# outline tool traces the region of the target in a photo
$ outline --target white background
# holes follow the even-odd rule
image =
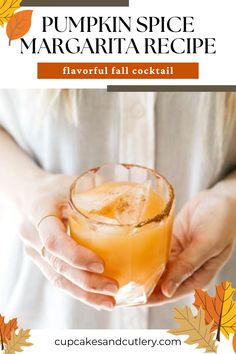
[[[20,40],[13,41],[11,47],[8,46],[8,39],[4,29],[0,28],[0,86],[4,88],[15,87],[23,88],[32,87],[74,87],[83,88],[90,87],[105,88],[108,84],[119,85],[128,84],[171,85],[232,85],[236,84],[235,60],[236,56],[235,33],[235,0],[228,0],[224,3],[211,0],[206,1],[170,0],[159,2],[155,0],[131,0],[129,8],[80,7],[74,8],[34,8],[31,31],[24,38],[30,42],[33,37],[59,37],[57,32],[42,33],[42,16],[71,16],[75,17],[86,16],[131,16],[135,17],[144,16],[195,16],[195,32],[185,34],[184,36],[204,37],[216,37],[217,55],[177,55],[173,54],[163,55],[74,55],[52,55],[48,54],[34,55],[29,52],[25,55],[20,54]],[[200,62],[200,80],[194,80],[133,80],[37,80],[37,62],[51,62],[56,62],[113,62],[117,61],[122,62],[131,61],[142,62]],[[140,35],[133,33],[138,42],[143,37],[158,37],[158,33],[149,35],[148,33]],[[75,37],[76,32],[71,34],[65,34],[65,37]],[[166,37],[166,33],[161,33],[160,37]],[[176,34],[176,38],[183,35]],[[107,35],[103,32],[102,37]]]
[[[189,354],[195,353],[202,354],[206,351],[202,349],[196,349],[196,346],[191,346],[183,343],[187,337],[185,336],[177,337],[170,334],[163,330],[105,330],[107,331],[99,330],[68,330],[46,331],[34,330],[32,333],[32,337],[28,340],[33,342],[34,346],[25,349],[24,354],[68,354],[73,353],[87,354],[91,353],[102,354],[115,354],[119,353],[136,354],[157,354],[161,353],[166,354],[172,354],[174,353]],[[55,339],[73,339],[77,338],[81,339],[87,337],[97,339],[101,338],[112,339],[118,338],[121,336],[124,338],[136,338],[141,337],[147,339],[182,339],[182,346],[156,346],[152,348],[147,346],[115,346],[117,347],[111,346],[85,346],[87,347],[77,346],[68,348],[62,347],[56,347],[54,344]],[[228,341],[222,338],[218,349],[217,354],[233,354],[234,352],[232,348],[232,340]]]

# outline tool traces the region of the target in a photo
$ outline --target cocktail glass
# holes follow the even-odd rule
[[[71,187],[70,202],[69,228],[71,237],[81,245],[92,250],[102,257],[105,263],[105,270],[104,275],[116,279],[119,284],[119,290],[116,296],[116,304],[121,307],[145,304],[148,298],[156,286],[165,269],[169,256],[172,231],[174,208],[174,191],[169,182],[156,171],[141,166],[128,164],[110,164],[92,169],[78,177]]]

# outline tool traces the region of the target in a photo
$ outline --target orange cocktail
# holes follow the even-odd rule
[[[140,166],[120,164],[116,165],[106,165],[88,172],[77,179],[72,186],[70,203],[72,210],[69,220],[71,237],[80,244],[94,251],[105,260],[105,275],[116,279],[119,283],[120,289],[116,297],[117,306],[130,306],[145,303],[159,280],[165,268],[169,256],[171,236],[172,232],[174,195],[171,185],[155,171]]]

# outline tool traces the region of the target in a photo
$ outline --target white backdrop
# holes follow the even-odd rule
[[[130,0],[130,8],[96,8],[92,7],[62,8],[34,8],[32,26],[29,33],[24,37],[28,43],[34,37],[42,38],[46,36],[66,38],[75,36],[76,32],[69,35],[50,30],[50,34],[42,33],[42,16],[73,16],[74,18],[82,16],[132,16],[136,17],[143,16],[195,16],[195,33],[185,33],[184,37],[216,37],[216,43],[217,55],[176,55],[172,54],[166,55],[92,55],[53,55],[47,54],[33,55],[29,52],[20,55],[20,40],[13,41],[11,47],[8,46],[8,39],[4,30],[0,28],[0,87],[57,87],[61,88],[68,87],[78,87],[82,88],[91,87],[105,88],[109,84],[117,85],[128,84],[134,84],[151,85],[155,84],[196,85],[232,85],[236,83],[235,60],[236,56],[235,35],[235,0],[227,0],[227,5],[215,0],[201,1],[177,0],[167,0],[159,2],[155,0]],[[37,80],[37,62],[56,62],[124,62],[128,61],[145,62],[200,62],[200,80],[138,80],[92,80]],[[144,37],[155,36],[155,34],[134,34],[138,43]],[[113,36],[108,33],[103,33],[102,36]],[[169,34],[161,33],[162,38]],[[156,33],[156,38],[160,34]],[[173,36],[178,37],[178,33]]]

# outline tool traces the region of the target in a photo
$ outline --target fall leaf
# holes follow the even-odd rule
[[[16,13],[12,16],[7,25],[6,32],[9,39],[9,45],[13,39],[14,40],[15,40],[20,38],[24,36],[29,30],[31,26],[32,10],[25,10]]]
[[[233,338],[233,342],[232,343],[235,354],[236,352],[236,335],[234,335]]]
[[[2,340],[5,344],[6,342],[6,341],[10,339],[11,333],[13,329],[15,331],[17,328],[17,319],[15,318],[6,323],[4,321],[4,316],[1,316],[0,314],[0,328]],[[1,341],[0,339],[0,343],[1,345]]]
[[[197,309],[199,308],[203,308],[205,315],[205,320],[207,324],[211,323],[213,321],[212,327],[212,331],[217,330],[217,340],[220,341],[220,331],[228,340],[231,333],[236,334],[236,303],[233,299],[233,296],[236,290],[231,287],[231,282],[225,281],[216,287],[216,296],[214,297],[209,296],[206,292],[200,289],[195,289],[195,300],[194,305]]]
[[[204,312],[202,308],[199,309],[197,316],[194,316],[192,312],[190,307],[187,306],[182,309],[180,308],[174,308],[175,314],[174,319],[180,324],[179,328],[170,330],[168,332],[174,335],[187,335],[188,337],[184,342],[191,345],[193,344],[197,344],[197,349],[205,349],[205,353],[213,353],[211,352],[217,353],[216,341],[212,332],[211,334],[211,324],[206,324],[204,316]]]
[[[24,330],[25,329],[20,329],[18,334],[16,334],[14,330],[11,332],[11,336],[10,340],[7,341],[7,345],[4,351],[4,354],[16,354],[14,353],[19,352],[23,351],[22,348],[23,347],[28,346],[32,346],[33,344],[29,342],[27,342],[27,340],[30,336],[30,329]]]
[[[13,15],[15,11],[19,8],[22,1],[23,0],[0,0],[0,26],[2,26],[3,28],[4,23],[7,23]]]

